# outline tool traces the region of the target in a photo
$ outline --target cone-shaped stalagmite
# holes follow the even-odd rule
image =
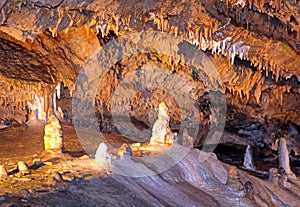
[[[49,117],[48,124],[45,125],[44,132],[44,146],[46,151],[50,152],[54,152],[61,153],[63,150],[63,139],[61,125],[58,119],[52,114]]]
[[[233,166],[230,166],[228,173],[228,176],[226,185],[233,190],[239,191],[237,190],[242,190],[244,187],[240,179],[240,177],[237,167]]]
[[[169,127],[169,113],[168,108],[164,102],[161,102],[159,105],[159,109],[158,118],[154,124],[153,127],[152,132],[152,136],[150,140],[150,143],[161,143],[172,144],[173,142],[173,135]]]
[[[289,154],[285,138],[280,138],[279,140],[278,147],[279,163],[279,167],[283,168],[286,173],[288,177],[288,178],[295,177],[295,174],[291,171],[290,166]]]

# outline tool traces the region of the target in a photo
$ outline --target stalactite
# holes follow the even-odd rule
[[[113,15],[113,19],[114,19],[116,25],[115,29],[115,33],[118,37],[119,27],[119,16],[115,15]]]
[[[60,95],[61,91],[61,83],[62,82],[58,83],[56,87],[55,87],[58,100],[60,100],[60,97],[61,93]]]
[[[284,92],[281,86],[279,89],[280,102],[280,106],[284,105],[283,104],[283,96]]]
[[[97,25],[96,26],[97,35],[100,31],[101,33],[101,37],[104,38],[107,25],[108,24],[103,23],[102,25],[100,21],[100,23],[101,24]]]
[[[201,49],[203,36],[203,31],[201,26],[201,29],[199,31],[199,42],[198,40],[199,44],[199,48]]]
[[[47,86],[44,90],[43,96],[44,100],[44,111],[46,116],[45,117],[45,122],[48,122],[48,116],[49,114],[48,115],[49,108],[49,104],[50,106],[49,101],[50,91],[48,87]]]
[[[70,96],[73,97],[73,93],[75,89],[75,84],[72,84],[69,89],[70,93]]]
[[[206,25],[204,28],[204,35],[205,41],[208,41],[209,39],[208,35],[209,37],[209,29]]]
[[[49,31],[52,33],[52,37],[56,37],[57,35],[58,28],[63,19],[64,15],[63,12],[64,11],[59,8],[58,11],[58,16],[59,18],[55,26],[56,27],[50,28],[49,27]]]
[[[57,106],[56,101],[56,94],[55,90],[53,90],[52,95],[52,101],[53,105],[52,103],[53,107],[52,105],[53,110],[53,114],[56,115],[57,115],[57,109],[56,111]]]

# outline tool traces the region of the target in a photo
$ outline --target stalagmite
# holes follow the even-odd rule
[[[238,190],[243,190],[244,187],[240,179],[240,177],[237,167],[233,166],[230,166],[229,169],[227,178],[227,182],[226,185],[233,190],[240,191]]]
[[[49,119],[48,124],[45,125],[44,132],[44,147],[46,152],[60,153],[63,152],[64,147],[63,146],[63,139],[61,126],[59,121],[53,114],[49,116]]]
[[[247,145],[246,152],[244,156],[244,159],[243,166],[250,170],[256,170],[256,168],[253,161],[253,152],[250,145]]]
[[[17,164],[19,173],[21,173],[23,175],[29,174],[29,170],[27,164],[23,161],[19,161]]]
[[[279,163],[279,167],[282,167],[285,171],[289,179],[290,178],[294,178],[295,176],[293,172],[291,171],[290,166],[289,154],[286,141],[285,138],[280,138],[279,140],[278,147]]]
[[[271,168],[269,171],[269,176],[268,181],[274,185],[274,187],[276,187],[277,189],[278,185],[278,170],[275,168]]]
[[[4,177],[8,175],[7,171],[6,170],[4,165],[0,165],[0,177]]]
[[[108,146],[104,143],[100,143],[96,151],[95,158],[96,161],[99,166],[105,168],[105,169],[109,169],[111,166],[111,157],[108,152]]]
[[[174,140],[173,139],[173,135],[169,127],[169,113],[168,108],[163,101],[159,105],[158,119],[156,121],[153,126],[152,132],[152,136],[150,140],[151,145],[152,144],[157,143],[168,144],[172,144]]]

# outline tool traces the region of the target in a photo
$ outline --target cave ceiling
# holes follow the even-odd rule
[[[220,73],[229,100],[241,104],[243,109],[254,114],[262,120],[266,114],[282,119],[288,119],[300,125],[298,113],[299,104],[300,58],[300,24],[300,5],[298,0],[290,1],[245,0],[235,1],[230,0],[168,1],[140,1],[88,0],[84,1],[74,0],[5,0],[0,3],[1,15],[0,38],[0,72],[3,78],[14,79],[31,82],[41,82],[47,84],[56,84],[63,81],[66,86],[73,86],[77,75],[88,59],[96,50],[111,39],[128,33],[144,31],[161,31],[178,36],[196,45],[208,53]]]

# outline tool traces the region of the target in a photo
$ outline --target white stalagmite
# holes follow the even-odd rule
[[[111,167],[111,158],[108,152],[108,146],[104,143],[100,143],[96,151],[95,158],[96,162],[100,165],[98,166],[108,169]]]
[[[158,119],[155,122],[153,126],[152,133],[152,135],[150,141],[151,144],[158,143],[167,144],[171,144],[174,142],[174,138],[172,133],[169,127],[169,112],[168,108],[163,101],[159,105]]]
[[[278,147],[279,163],[279,167],[282,167],[285,171],[287,174],[288,178],[290,178],[295,177],[294,173],[291,171],[290,166],[289,154],[286,141],[285,138],[280,138],[279,140]]]
[[[243,166],[247,168],[246,169],[252,170],[256,170],[256,168],[253,161],[253,153],[252,149],[250,145],[247,145],[246,152],[244,156],[244,161]]]

